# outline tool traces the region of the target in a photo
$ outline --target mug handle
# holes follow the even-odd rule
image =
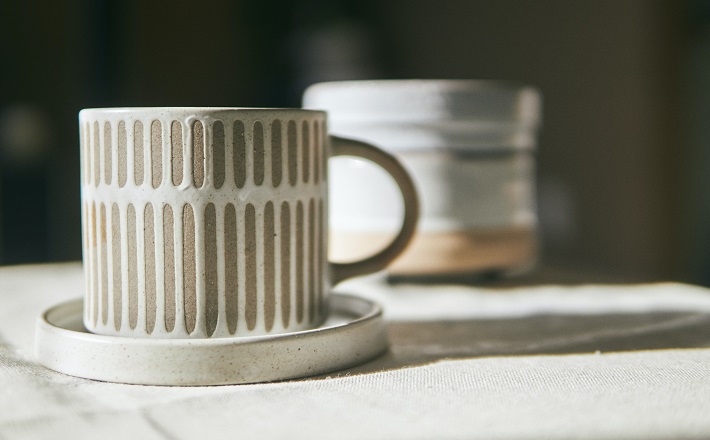
[[[372,273],[383,269],[404,250],[415,233],[419,211],[419,203],[416,189],[410,176],[400,162],[392,155],[370,144],[350,139],[330,135],[331,153],[330,158],[338,156],[352,156],[362,158],[373,162],[381,167],[393,177],[400,190],[404,203],[404,217],[402,226],[397,236],[386,248],[375,254],[362,260],[349,263],[330,263],[331,280],[333,285],[352,277]]]

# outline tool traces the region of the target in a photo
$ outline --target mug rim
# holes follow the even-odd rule
[[[276,112],[280,113],[326,115],[325,111],[319,110],[298,108],[280,107],[227,107],[163,106],[156,107],[108,107],[84,108],[79,111],[79,116],[86,114],[98,113],[107,114],[129,114],[143,112],[174,112],[207,113],[272,113]]]

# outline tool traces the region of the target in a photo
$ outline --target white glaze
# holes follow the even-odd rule
[[[534,88],[496,81],[450,80],[377,80],[373,81],[346,81],[315,84],[306,90],[303,100],[304,108],[327,110],[332,133],[373,143],[397,155],[412,175],[421,197],[421,214],[419,228],[413,243],[390,269],[398,269],[403,261],[427,261],[435,257],[430,254],[417,255],[419,237],[453,234],[513,230],[530,230],[530,243],[536,234],[537,220],[534,153],[538,126],[541,120],[541,96]],[[401,207],[386,176],[351,158],[331,163],[331,193],[336,200],[331,206],[330,219],[332,236],[331,252],[341,258],[359,256],[363,250],[342,244],[356,240],[339,240],[338,236],[361,237],[364,243],[370,237],[392,235],[401,220]],[[472,272],[487,269],[478,258],[470,267]],[[509,261],[509,267],[519,268],[520,260]],[[491,268],[500,269],[500,260],[491,261]],[[437,261],[437,267],[444,268],[448,261]],[[354,182],[367,182],[354,191]],[[451,261],[460,269],[466,263]],[[373,250],[381,243],[372,241]],[[442,247],[441,257],[448,255]],[[367,248],[361,242],[358,248]]]

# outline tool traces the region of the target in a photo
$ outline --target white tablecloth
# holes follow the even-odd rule
[[[679,284],[624,286],[535,287],[511,289],[401,285],[391,289],[376,277],[346,283],[337,290],[376,298],[386,307],[392,348],[388,354],[363,366],[322,377],[267,384],[209,387],[152,387],[104,383],[61,375],[37,365],[33,357],[34,323],[42,310],[58,302],[80,296],[83,286],[79,264],[0,267],[0,439],[89,438],[93,439],[306,438],[598,438],[710,438],[710,348],[710,290]]]

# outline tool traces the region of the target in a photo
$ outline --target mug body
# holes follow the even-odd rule
[[[292,109],[167,108],[130,108],[122,109],[87,109],[80,112],[83,245],[83,257],[86,286],[84,325],[94,333],[135,337],[196,338],[243,336],[297,331],[318,327],[327,315],[330,278],[326,256],[327,206],[326,164],[329,148],[325,112]]]

